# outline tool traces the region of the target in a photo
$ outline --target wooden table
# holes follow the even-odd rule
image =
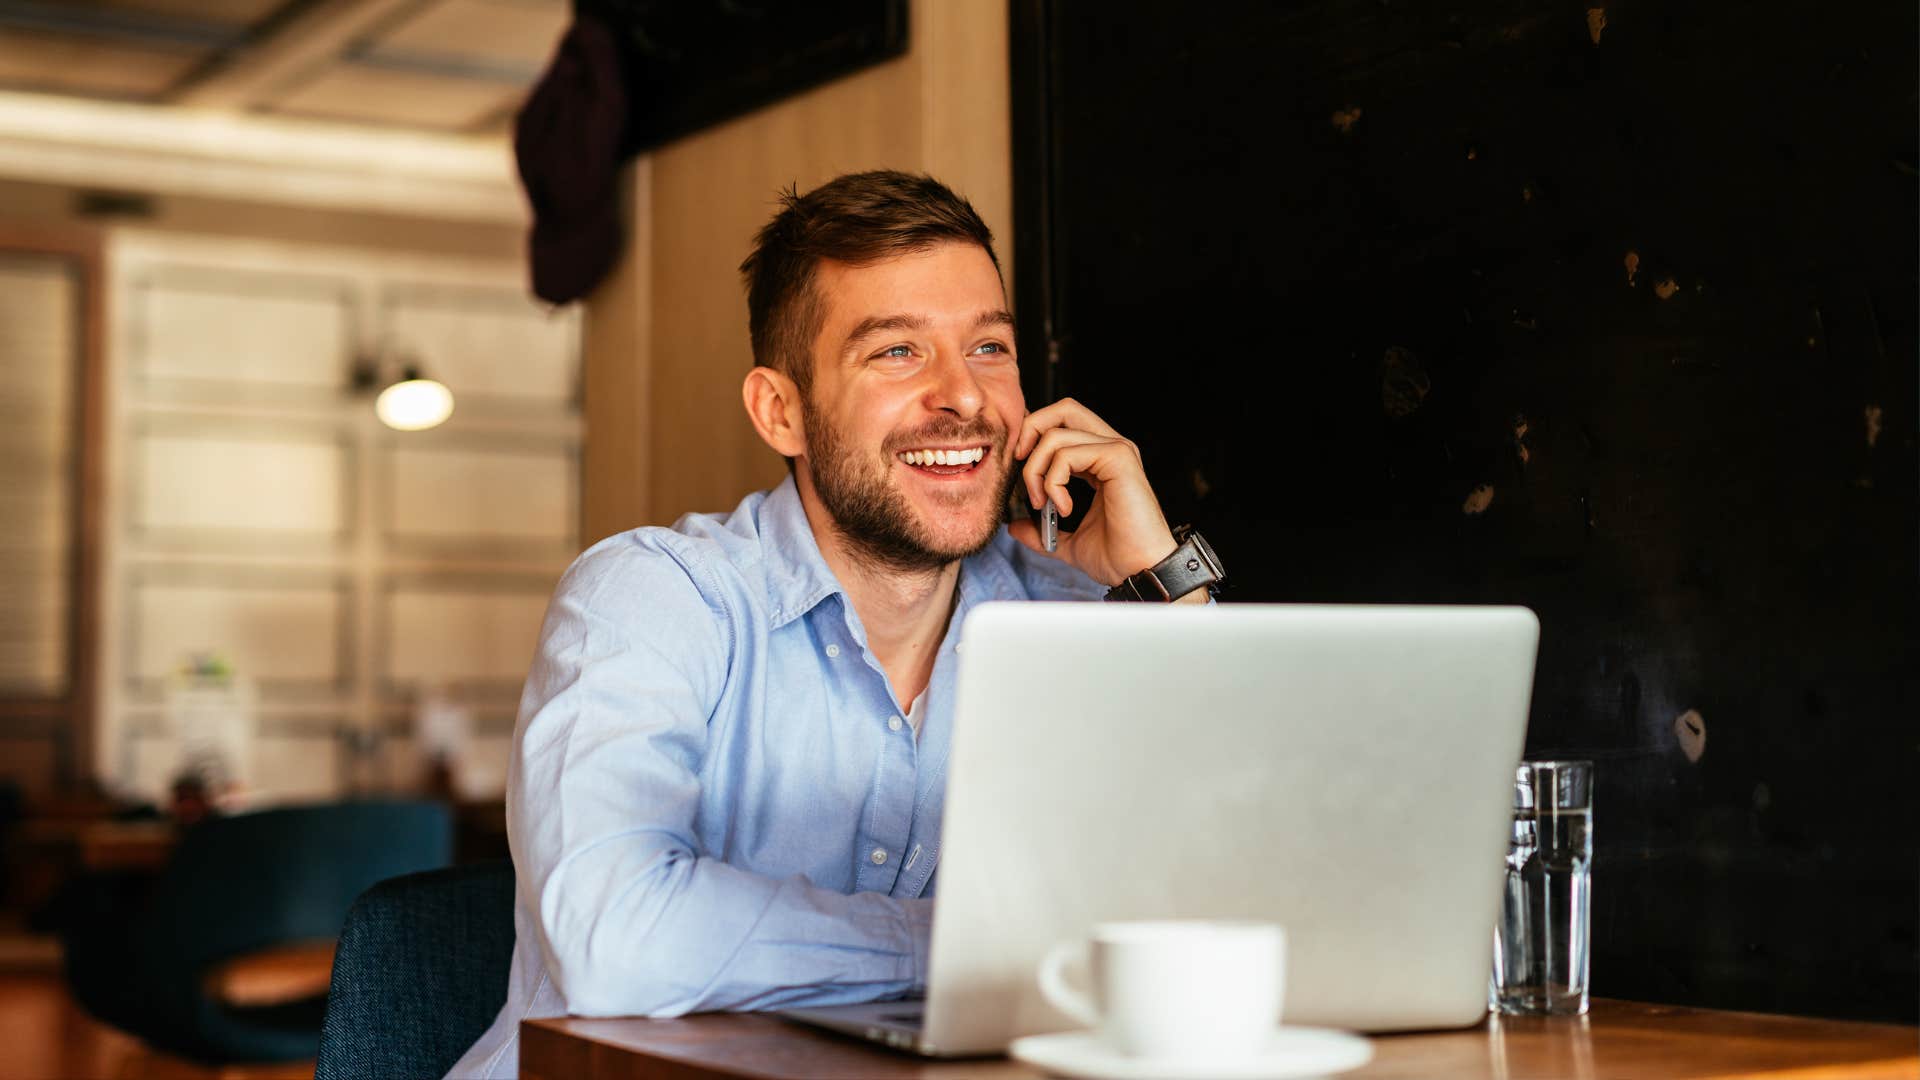
[[[1596,1000],[1588,1017],[1571,1019],[1497,1018],[1465,1031],[1376,1036],[1376,1057],[1368,1067],[1342,1075],[1353,1080],[1414,1080],[1566,1078],[1573,1080],[1764,1077],[1779,1080],[1920,1080],[1920,1029]],[[520,1074],[525,1080],[674,1080],[840,1077],[856,1080],[975,1077],[997,1080],[1030,1080],[1044,1074],[1010,1059],[930,1062],[798,1026],[764,1015],[707,1014],[678,1020],[558,1018],[523,1023]]]
[[[93,821],[26,821],[22,825],[19,837],[20,845],[41,858],[91,872],[129,871],[156,871],[166,864],[179,840],[179,827],[169,820]]]

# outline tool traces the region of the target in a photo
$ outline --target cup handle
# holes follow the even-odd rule
[[[1064,977],[1064,969],[1071,960],[1084,953],[1084,943],[1077,941],[1056,944],[1043,959],[1038,972],[1038,985],[1044,997],[1052,1006],[1090,1028],[1101,1026],[1101,1016],[1089,998],[1081,992],[1069,986]]]

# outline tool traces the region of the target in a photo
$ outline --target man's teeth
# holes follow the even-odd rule
[[[907,464],[918,466],[935,465],[960,466],[973,464],[983,459],[985,452],[983,446],[964,450],[920,450],[903,452],[897,456]]]

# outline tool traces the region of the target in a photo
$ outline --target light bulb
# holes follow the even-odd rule
[[[431,379],[415,378],[394,383],[381,392],[375,404],[376,414],[383,423],[396,430],[415,431],[434,427],[445,421],[453,410],[453,396],[444,385]]]

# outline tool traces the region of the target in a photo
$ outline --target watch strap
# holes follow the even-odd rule
[[[1111,601],[1171,602],[1199,588],[1213,588],[1224,579],[1224,569],[1206,541],[1187,525],[1175,530],[1177,546],[1173,553],[1159,563],[1128,577],[1107,592],[1105,599]]]

